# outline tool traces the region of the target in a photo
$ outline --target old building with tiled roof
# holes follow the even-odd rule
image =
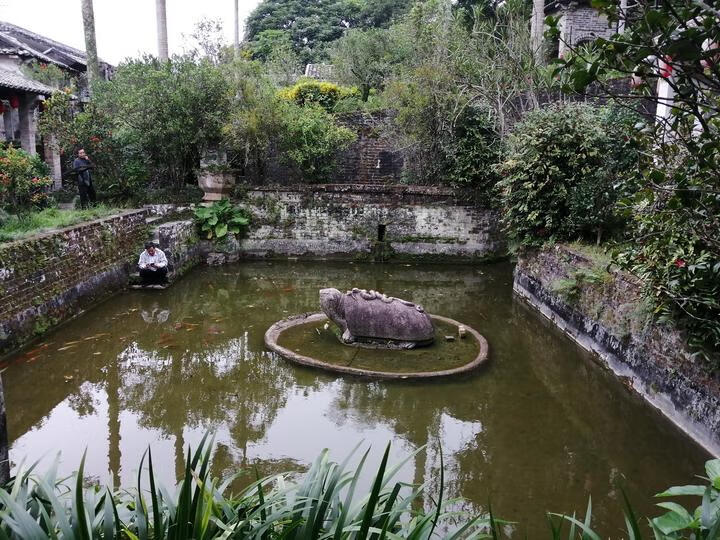
[[[0,114],[2,118],[0,125],[0,140],[8,144],[18,145],[31,154],[42,153],[50,166],[58,188],[61,180],[61,163],[53,140],[45,140],[37,134],[38,108],[44,98],[52,94],[57,88],[32,78],[32,72],[26,68],[33,65],[45,66],[53,65],[60,69],[70,79],[77,81],[76,93],[80,99],[87,99],[87,86],[85,74],[87,70],[87,62],[85,52],[9,23],[0,21]],[[111,78],[114,68],[110,64],[100,61],[100,72],[106,78]]]

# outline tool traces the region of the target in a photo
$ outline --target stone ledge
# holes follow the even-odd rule
[[[459,195],[453,190],[445,187],[397,184],[303,184],[284,186],[280,185],[272,186],[248,186],[248,191],[273,192],[318,193],[367,193],[401,195],[419,195],[453,197]]]
[[[0,244],[0,251],[17,247],[22,244],[54,236],[69,233],[91,227],[98,224],[137,215],[145,215],[148,211],[144,209],[133,209],[89,221],[82,222],[77,224],[62,228],[49,230],[43,232],[6,243]]]
[[[298,315],[284,319],[273,324],[265,333],[264,340],[266,347],[291,362],[306,366],[343,374],[376,379],[401,380],[415,380],[446,377],[468,373],[478,368],[488,361],[488,345],[486,339],[478,332],[465,324],[466,331],[474,337],[479,347],[479,352],[473,360],[465,365],[450,369],[427,372],[388,372],[369,370],[327,363],[317,359],[299,354],[279,345],[278,340],[282,332],[296,325],[327,320],[325,313],[318,312]],[[447,323],[460,326],[460,323],[452,319],[437,315],[429,314],[431,318]]]
[[[696,441],[716,456],[720,456],[720,399],[719,382],[702,373],[690,360],[692,354],[683,346],[678,331],[654,325],[643,332],[632,332],[628,335],[621,335],[575,305],[571,305],[550,288],[551,279],[559,274],[558,255],[577,257],[576,263],[589,262],[584,256],[563,246],[521,256],[515,271],[513,291],[548,319],[581,347],[595,354],[602,364],[629,383],[630,387]],[[636,288],[638,282],[618,272],[609,287]],[[617,310],[616,298],[608,297],[606,310]]]

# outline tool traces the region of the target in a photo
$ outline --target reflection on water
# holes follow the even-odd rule
[[[516,532],[532,536],[545,527],[544,511],[582,511],[590,494],[598,526],[611,535],[622,525],[617,486],[622,485],[643,513],[652,511],[646,499],[668,485],[688,483],[709,456],[531,310],[511,296],[511,266],[409,266],[326,263],[247,263],[234,266],[198,269],[166,291],[135,291],[116,297],[55,332],[25,353],[14,358],[4,375],[12,460],[35,459],[62,451],[64,472],[75,470],[84,449],[88,447],[87,473],[115,484],[132,484],[141,453],[151,442],[157,471],[167,485],[183,467],[185,447],[197,444],[207,428],[218,432],[214,463],[218,475],[256,464],[261,474],[304,468],[326,446],[337,460],[344,457],[363,439],[378,458],[388,441],[393,441],[392,457],[396,462],[424,444],[428,447],[401,470],[402,480],[429,483],[433,493],[440,469],[440,446],[444,457],[447,494],[466,496],[465,508],[478,512],[491,501],[498,515],[517,520]],[[479,373],[445,381],[407,382],[375,382],[333,375],[288,364],[263,348],[263,333],[272,323],[291,314],[318,310],[318,289],[331,286],[344,290],[354,286],[377,290],[423,304],[429,311],[467,323],[487,337],[491,363]]]

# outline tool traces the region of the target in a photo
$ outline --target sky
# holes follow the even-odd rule
[[[98,54],[105,61],[116,65],[124,58],[137,56],[143,53],[157,54],[157,46],[155,12],[155,0],[93,0]],[[80,0],[0,0],[0,20],[14,24],[84,51],[84,43]],[[181,53],[188,42],[182,37],[193,32],[195,24],[205,18],[221,19],[227,43],[233,43],[233,0],[166,0],[168,25],[168,37],[170,53]],[[239,0],[239,6],[242,38],[244,20],[261,0]]]

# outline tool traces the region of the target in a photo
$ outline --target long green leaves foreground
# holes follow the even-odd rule
[[[16,475],[0,494],[0,539],[86,539],[95,538],[162,539],[255,538],[265,540],[333,539],[418,540],[444,536],[449,539],[501,538],[503,523],[491,514],[473,516],[450,511],[458,500],[444,499],[442,466],[439,495],[431,505],[420,502],[424,487],[393,480],[396,474],[420,449],[392,468],[388,465],[389,445],[384,454],[369,492],[361,493],[356,489],[369,451],[362,455],[357,466],[347,467],[355,451],[341,464],[330,461],[327,451],[323,451],[305,474],[279,474],[256,480],[237,495],[228,493],[238,474],[220,481],[210,476],[212,438],[206,435],[195,452],[188,452],[184,476],[173,492],[156,483],[151,451],[147,451],[140,463],[136,488],[119,490],[83,485],[84,457],[77,473],[68,479],[58,479],[57,462],[43,475],[34,472],[37,464],[29,467],[20,466]],[[709,485],[673,487],[657,497],[698,496],[702,503],[692,512],[673,502],[659,503],[666,513],[641,525],[626,499],[625,517],[628,539],[643,539],[643,531],[657,539],[720,539],[720,460],[711,460],[706,464]],[[592,508],[590,504],[584,519],[563,515],[549,514],[551,538],[600,539],[591,527]]]

